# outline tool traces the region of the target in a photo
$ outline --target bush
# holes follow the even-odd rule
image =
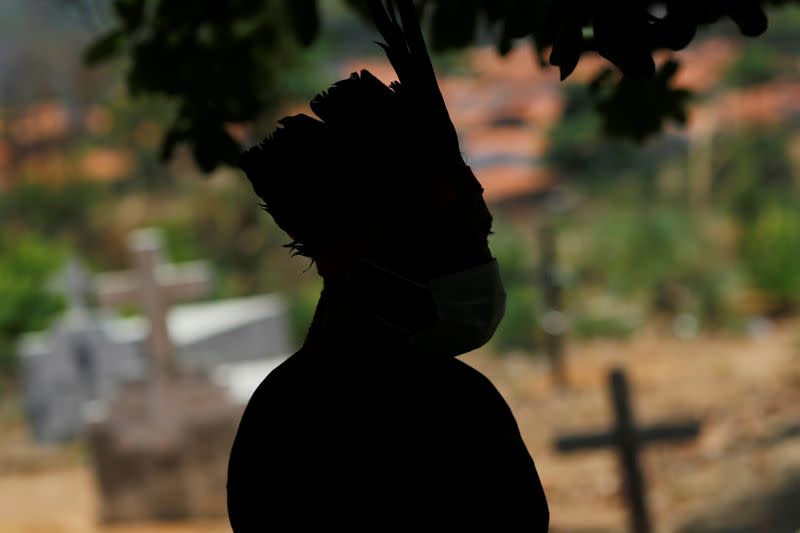
[[[532,288],[514,286],[506,286],[507,298],[505,315],[492,340],[492,344],[495,350],[501,353],[516,350],[523,350],[532,352],[537,348],[540,329],[537,313],[540,305],[537,291]]]
[[[738,264],[729,257],[735,252],[725,231],[720,232],[717,223],[723,219],[710,215],[695,215],[684,209],[665,206],[652,206],[649,211],[624,208],[612,213],[600,212],[592,216],[584,241],[588,240],[583,253],[578,259],[584,282],[595,290],[592,301],[575,301],[579,313],[591,317],[602,316],[611,320],[623,319],[613,309],[622,302],[639,306],[638,314],[655,312],[664,315],[693,314],[704,327],[718,327],[728,320],[731,311],[727,301],[740,284],[737,275]],[[592,317],[585,326],[591,336],[595,330],[608,326],[612,331],[616,326],[605,321],[597,324]],[[616,303],[599,310],[593,302],[604,298]],[[571,299],[580,300],[580,292]]]
[[[563,116],[549,131],[550,148],[545,158],[545,162],[585,190],[593,192],[607,192],[610,184],[619,182],[622,176],[629,176],[631,172],[642,168],[643,155],[641,149],[628,141],[608,138],[603,134],[601,120],[593,106],[591,96],[587,87],[568,85],[564,87],[566,92],[566,106]]]
[[[790,132],[786,127],[759,127],[742,132],[726,133],[714,139],[714,165],[713,190],[716,203],[732,213],[741,223],[750,224],[757,217],[760,209],[785,199],[788,195],[796,197],[797,188],[793,178],[794,166],[790,157],[787,142]]]
[[[102,187],[89,183],[80,182],[58,187],[50,187],[38,184],[20,184],[4,192],[0,197],[0,222],[5,226],[11,225],[28,228],[42,235],[46,235],[50,238],[69,235],[74,227],[87,227],[92,206],[103,198]]]
[[[774,205],[763,210],[757,218],[755,224],[745,230],[741,248],[743,264],[751,285],[763,293],[773,311],[779,312],[795,307],[800,300],[800,214],[796,209]]]
[[[744,47],[742,54],[730,65],[725,75],[725,85],[737,87],[749,87],[766,83],[775,78],[780,71],[780,56],[771,47],[761,43],[754,43]]]
[[[15,344],[21,334],[44,329],[63,311],[65,302],[62,296],[51,292],[46,288],[48,280],[63,262],[64,254],[58,246],[47,242],[32,234],[5,236],[0,239],[0,373],[9,373],[15,367]]]
[[[659,285],[674,279],[702,261],[707,250],[702,246],[688,213],[661,207],[644,211],[624,208],[612,213],[600,213],[591,221],[590,242],[586,249],[587,254],[581,261],[598,273],[612,291],[627,296],[643,291],[653,294]]]
[[[525,241],[520,233],[510,228],[499,227],[494,229],[496,233],[492,236],[491,248],[498,261],[507,296],[505,315],[492,339],[492,346],[500,353],[517,349],[531,351],[536,348],[540,329],[537,319],[540,308],[540,300],[537,283],[535,279],[536,271],[530,251],[530,244]]]
[[[638,324],[632,321],[617,317],[601,317],[589,315],[581,315],[573,318],[571,331],[572,335],[579,339],[611,338],[616,339],[628,339],[636,329]]]

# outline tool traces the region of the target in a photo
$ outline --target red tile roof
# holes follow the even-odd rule
[[[26,107],[19,116],[11,120],[8,125],[8,134],[12,141],[18,144],[32,144],[37,142],[48,141],[65,136],[69,128],[69,114],[65,107],[58,102],[51,101],[32,104]]]
[[[129,151],[106,148],[97,148],[89,151],[84,155],[81,161],[81,175],[87,179],[95,181],[111,181],[128,176],[133,166],[133,156]]]
[[[475,49],[470,52],[471,76],[440,76],[440,85],[454,123],[462,139],[462,147],[467,161],[489,161],[484,167],[473,168],[485,189],[486,200],[505,198],[509,195],[524,195],[555,184],[554,178],[533,163],[545,153],[548,145],[547,131],[561,116],[564,102],[557,68],[541,67],[531,46],[518,46],[506,57],[499,56],[493,46]],[[768,123],[781,120],[788,112],[800,112],[800,84],[771,84],[760,88],[729,92],[701,107],[695,105],[690,108],[690,128],[683,134],[716,128],[723,124]],[[725,39],[707,39],[673,55],[682,63],[674,84],[698,92],[709,91],[718,85],[726,70],[739,53],[740,45]],[[366,68],[387,84],[397,78],[388,62],[381,57],[365,59],[355,59],[344,66],[342,75]],[[601,70],[608,67],[608,62],[596,54],[585,54],[575,71],[565,83],[587,83]],[[663,63],[671,54],[659,52],[656,56],[657,65]]]
[[[471,74],[459,76],[439,76],[440,86],[454,124],[458,130],[465,159],[471,166],[484,188],[484,196],[489,203],[530,194],[551,186],[554,181],[550,173],[534,164],[546,151],[547,143],[546,131],[561,115],[563,102],[557,74],[551,69],[540,69],[529,47],[519,47],[505,58],[500,57],[493,48],[481,48],[470,52]],[[380,58],[356,59],[344,66],[341,72],[343,76],[361,69],[367,69],[386,84],[397,78],[388,62]]]
[[[483,195],[486,202],[490,204],[502,201],[534,194],[550,188],[558,182],[549,170],[539,167],[524,167],[513,165],[498,165],[484,168],[476,172],[476,176],[485,189]]]

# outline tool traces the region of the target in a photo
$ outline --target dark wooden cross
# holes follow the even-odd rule
[[[625,495],[630,509],[631,530],[635,533],[650,533],[651,529],[647,505],[644,479],[638,456],[641,447],[646,444],[658,442],[674,442],[683,441],[696,437],[699,432],[699,423],[692,421],[670,424],[663,424],[642,428],[636,427],[629,397],[629,389],[625,373],[620,369],[614,369],[610,374],[609,384],[616,421],[614,428],[608,432],[579,434],[561,437],[556,440],[556,449],[560,452],[573,452],[592,449],[614,447],[617,451],[624,476]]]
[[[563,312],[561,280],[558,272],[555,231],[551,223],[544,223],[539,230],[540,258],[540,282],[545,308],[541,322],[544,330],[544,348],[550,362],[553,381],[561,387],[568,385],[564,367],[564,353],[566,326],[566,318]]]
[[[169,304],[177,300],[196,298],[204,295],[209,291],[210,275],[206,262],[195,262],[178,265],[166,264],[162,258],[161,236],[155,229],[139,229],[131,234],[129,241],[135,267],[133,271],[101,274],[95,277],[95,290],[99,305],[110,308],[137,304],[148,318],[149,332],[147,343],[149,354],[153,361],[152,378],[161,378],[174,374],[176,366],[166,318]]]

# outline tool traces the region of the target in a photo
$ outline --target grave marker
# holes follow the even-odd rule
[[[34,439],[40,442],[58,442],[74,438],[83,426],[83,410],[85,405],[110,393],[115,384],[125,379],[141,375],[143,370],[140,359],[134,346],[117,343],[109,334],[102,321],[87,309],[86,297],[90,290],[90,276],[78,259],[73,257],[50,282],[49,287],[63,294],[68,304],[66,311],[47,332],[26,334],[21,338],[17,348],[20,361],[20,373],[25,406]]]
[[[133,232],[129,240],[135,268],[133,272],[110,273],[98,275],[96,279],[96,292],[99,304],[105,307],[119,307],[129,305],[138,305],[147,317],[150,329],[147,339],[148,355],[153,359],[153,378],[159,379],[175,373],[174,347],[169,334],[166,317],[168,304],[178,300],[196,298],[207,294],[210,284],[210,272],[205,262],[188,263],[180,266],[165,263],[162,258],[161,238],[156,230],[149,228]]]
[[[85,316],[88,312],[87,300],[92,290],[92,282],[91,275],[81,261],[77,256],[71,256],[60,270],[51,280],[49,285],[52,290],[62,294],[66,301],[66,307],[67,313],[79,314]]]
[[[48,285],[63,294],[69,305],[61,318],[47,331],[25,333],[17,347],[24,403],[33,438],[39,442],[63,442],[79,436],[85,428],[84,412],[92,412],[125,383],[145,377],[151,358],[147,354],[149,326],[145,317],[119,317],[109,313],[98,313],[89,306],[89,295],[98,289],[115,288],[114,295],[119,296],[137,282],[132,273],[92,276],[74,256]],[[165,312],[169,337],[183,369],[209,373],[241,403],[246,402],[260,380],[292,352],[285,301],[275,294],[178,305]],[[185,287],[190,281],[205,278],[203,264],[191,263],[161,270],[159,277],[168,281],[178,279]]]
[[[542,323],[545,336],[544,343],[545,352],[549,359],[554,383],[561,387],[565,387],[567,383],[564,365],[564,338],[567,327],[565,316],[563,312],[561,280],[558,271],[555,232],[551,224],[546,223],[540,228],[539,237],[541,261],[540,266],[540,284],[543,295],[545,310]]]
[[[624,477],[625,494],[630,510],[631,531],[635,533],[651,533],[651,526],[647,505],[644,479],[638,455],[643,445],[659,442],[681,442],[696,437],[699,432],[699,423],[692,421],[670,424],[661,424],[637,429],[630,402],[628,382],[622,369],[614,369],[609,375],[609,386],[615,414],[615,426],[609,432],[577,434],[561,437],[556,440],[556,449],[560,452],[565,453],[612,447],[616,448]]]
[[[135,265],[135,271],[98,276],[97,291],[99,302],[107,307],[138,303],[146,315],[150,326],[147,341],[147,351],[152,363],[146,378],[140,382],[126,384],[90,422],[88,436],[97,481],[102,494],[101,519],[106,522],[116,522],[224,517],[226,506],[225,490],[227,459],[242,409],[224,388],[213,383],[204,372],[185,368],[177,364],[173,344],[167,323],[167,307],[171,301],[205,294],[209,284],[208,270],[202,262],[180,267],[164,263],[161,257],[160,237],[154,229],[134,231],[129,241]]]

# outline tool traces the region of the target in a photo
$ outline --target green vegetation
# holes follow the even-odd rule
[[[304,340],[305,336],[312,321],[322,287],[321,280],[315,276],[315,279],[300,287],[289,295],[289,318],[291,338],[295,346],[299,347]]]
[[[689,325],[705,331],[739,326],[754,315],[796,313],[800,299],[800,167],[790,147],[798,145],[792,125],[729,129],[714,134],[709,149],[710,174],[706,189],[698,192],[690,162],[693,148],[682,135],[664,134],[642,145],[607,138],[608,120],[626,103],[615,80],[600,80],[594,88],[566,85],[567,111],[551,132],[551,148],[544,161],[578,199],[578,209],[563,216],[558,230],[559,268],[564,282],[563,303],[572,338],[627,337],[648,322]],[[130,65],[142,93],[162,95],[175,78],[153,78],[142,70],[148,63],[157,72],[176,58],[169,56],[111,68],[87,87],[105,87],[93,104],[103,121],[57,148],[65,161],[74,161],[96,148],[126,151],[133,163],[124,177],[108,185],[84,183],[74,174],[64,186],[31,185],[24,180],[0,194],[0,223],[5,231],[0,243],[0,373],[13,368],[13,345],[20,333],[45,327],[62,309],[63,301],[45,290],[46,280],[61,264],[64,250],[75,250],[96,272],[130,267],[124,238],[131,229],[151,224],[165,229],[167,254],[172,261],[210,259],[215,269],[214,298],[280,291],[290,301],[290,321],[295,344],[300,343],[312,318],[321,282],[306,260],[290,257],[283,245],[289,240],[258,207],[248,184],[236,174],[219,172],[202,182],[187,155],[177,151],[170,167],[159,164],[157,147],[164,135],[173,142],[198,124],[180,121],[182,112],[205,116],[206,109],[184,109],[154,97],[130,99],[121,88],[120,71]],[[491,246],[501,265],[508,295],[507,312],[492,343],[497,352],[540,349],[543,305],[538,279],[539,260],[533,219],[520,228],[498,225]],[[266,71],[220,77],[226,104],[210,116],[219,121],[236,105],[237,79],[261,90],[259,105],[284,103],[284,97],[301,94],[305,100],[331,80],[317,68],[294,68],[321,63],[336,31],[351,32],[356,25],[367,36],[375,34],[352,18],[332,34],[321,33],[318,47],[302,49],[283,35],[275,35],[288,50],[284,59],[265,66],[280,84],[271,84]],[[747,46],[713,93],[796,76],[800,9],[787,8],[774,18],[773,30],[754,46]],[[239,24],[232,41],[275,23],[283,14],[260,12],[252,27]],[[199,39],[192,46],[204,47],[203,38],[217,38],[227,19],[207,30],[191,33],[181,24],[173,30]],[[148,50],[123,49],[125,40],[117,34],[113,44],[134,63]],[[464,66],[456,52],[437,58],[437,64],[457,71]],[[211,144],[220,132],[211,127],[195,149]],[[347,13],[333,1],[324,3],[332,13]],[[610,113],[596,112],[602,104],[618,110]],[[119,1],[114,5],[131,7],[138,2]],[[198,97],[217,91],[211,84]],[[252,136],[268,130],[256,124]],[[163,9],[180,9],[160,0]]]
[[[781,57],[772,47],[762,43],[755,43],[744,48],[742,53],[728,69],[725,80],[726,85],[737,87],[748,87],[765,83],[780,75]]]
[[[325,0],[270,0],[226,2],[224,8],[212,0],[198,0],[189,11],[182,2],[126,0],[113,0],[114,26],[88,46],[84,59],[92,65],[120,56],[130,63],[126,82],[132,94],[155,94],[170,98],[177,110],[162,144],[164,157],[168,159],[179,143],[190,145],[197,164],[206,172],[234,161],[240,151],[236,140],[227,133],[225,123],[251,123],[270,112],[286,86],[285,76],[308,57],[303,53],[323,34],[327,19],[348,13]],[[669,62],[657,69],[652,53],[657,49],[681,50],[693,41],[700,30],[727,18],[734,21],[742,35],[758,37],[768,28],[761,1],[746,0],[730,3],[707,0],[684,3],[646,1],[615,6],[600,2],[577,2],[564,9],[554,0],[530,0],[517,2],[437,0],[416,1],[424,9],[428,40],[433,51],[463,49],[490,35],[500,55],[505,55],[523,39],[533,46],[540,63],[545,64],[548,49],[550,64],[559,68],[562,80],[571,75],[584,54],[597,52],[626,76],[618,80],[604,72],[596,81],[603,90],[596,100],[595,110],[601,117],[605,134],[641,141],[658,133],[667,119],[684,122],[688,93],[670,84],[678,64]],[[342,0],[351,13],[370,21],[367,0]],[[652,10],[664,12],[661,18],[654,18]]]
[[[774,205],[763,209],[753,225],[745,230],[741,244],[743,265],[753,286],[763,292],[770,311],[777,313],[795,310],[800,300],[800,210],[795,206],[791,207]]]
[[[131,268],[126,242],[128,232],[138,227],[152,225],[164,229],[166,239],[166,255],[172,261],[207,259],[214,264],[215,283],[212,298],[243,296],[264,292],[292,293],[316,275],[312,272],[301,274],[303,266],[291,258],[281,245],[289,241],[253,200],[249,186],[243,180],[230,183],[199,182],[176,184],[169,190],[130,192],[120,199],[112,187],[77,183],[57,188],[29,185],[8,190],[0,200],[0,224],[4,229],[4,237],[0,241],[0,374],[14,369],[14,345],[20,334],[45,328],[62,310],[63,303],[60,297],[47,291],[47,279],[60,268],[68,249],[84,258],[95,272]]]
[[[0,376],[15,369],[15,344],[20,335],[26,332],[40,330],[46,327],[64,308],[63,298],[47,289],[48,280],[57,270],[64,258],[63,249],[34,234],[18,233],[12,238],[5,236],[0,239]]]
[[[538,318],[541,311],[539,291],[535,283],[531,283],[536,267],[533,262],[533,256],[530,252],[530,239],[525,239],[523,234],[513,227],[504,227],[495,222],[494,227],[495,234],[491,238],[491,247],[494,255],[498,260],[507,295],[505,315],[493,339],[494,348],[498,351],[525,350],[532,351],[536,349],[539,342]]]

